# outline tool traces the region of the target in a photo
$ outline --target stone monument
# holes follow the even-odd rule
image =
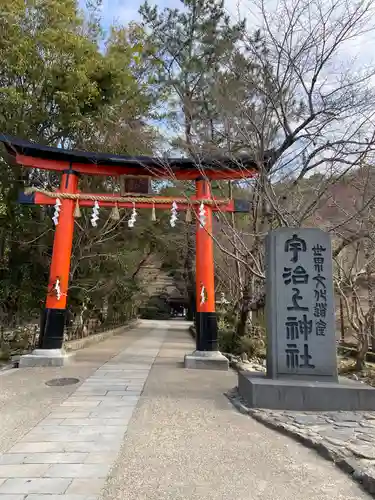
[[[267,376],[243,372],[239,374],[239,392],[251,407],[298,410],[375,410],[375,388],[346,379],[338,379],[336,347],[331,239],[329,234],[315,228],[281,228],[270,232],[266,239],[266,319],[267,341]]]

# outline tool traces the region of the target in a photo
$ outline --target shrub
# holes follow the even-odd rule
[[[150,319],[161,320],[170,318],[170,309],[168,303],[162,298],[158,296],[154,296],[149,299],[147,304],[140,311],[140,315],[142,319]]]
[[[236,355],[240,355],[245,352],[249,358],[260,357],[265,357],[265,349],[266,345],[264,328],[250,325],[247,329],[247,334],[243,337],[238,337],[236,334],[236,324],[230,324],[226,318],[220,317],[218,323],[218,342],[220,351],[230,353]]]
[[[169,312],[162,311],[156,307],[151,307],[151,306],[141,310],[141,314],[140,315],[141,319],[166,320],[170,318],[170,316]]]
[[[221,352],[236,354],[238,351],[238,339],[235,334],[234,328],[219,328],[218,333],[218,347]]]
[[[0,344],[0,362],[8,361],[10,358],[11,354],[10,350],[9,345],[4,342]]]
[[[239,339],[239,345],[241,353],[246,353],[249,358],[260,357],[265,357],[265,343],[263,339],[249,336],[246,336]]]

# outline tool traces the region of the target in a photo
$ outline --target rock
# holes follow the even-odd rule
[[[321,415],[315,414],[317,415],[299,415],[295,417],[294,416],[294,421],[298,424],[309,425],[324,424],[326,423],[325,419],[323,419]]]
[[[244,362],[248,363],[249,361],[247,354],[244,352],[243,352],[240,357],[242,362]]]
[[[357,428],[359,424],[358,422],[334,422],[334,428]]]
[[[346,443],[350,443],[355,437],[354,429],[342,428],[343,429],[333,428],[327,428],[329,429],[324,429],[318,433],[323,437],[337,439]]]
[[[367,420],[375,420],[375,413],[368,413],[364,415],[364,418]]]
[[[336,446],[342,446],[342,447],[346,446],[346,443],[343,441],[339,439],[327,437],[325,439],[327,442],[332,444]]]
[[[371,443],[374,442],[374,436],[368,435],[369,434],[360,433],[358,434],[356,434],[356,439],[367,442]]]
[[[362,420],[363,418],[361,414],[357,412],[353,412],[349,411],[345,412],[344,411],[340,412],[330,412],[330,418],[335,422],[358,422]]]
[[[375,458],[375,447],[367,444],[350,444],[346,446],[348,450],[350,450],[355,456],[366,459],[374,460]]]

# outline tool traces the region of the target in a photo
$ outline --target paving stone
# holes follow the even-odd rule
[[[108,425],[94,426],[84,426],[79,429],[78,434],[79,436],[84,435],[93,435],[104,434],[108,435],[112,434],[115,436],[121,435],[126,431],[126,426],[122,424],[115,426]]]
[[[51,465],[45,473],[45,477],[58,478],[106,478],[109,471],[110,465],[104,465],[103,463],[97,464],[86,463],[84,464],[59,464]]]
[[[21,495],[13,494],[0,494],[0,500],[24,500],[25,496],[26,495],[20,494]]]
[[[113,385],[124,384],[133,382],[133,378],[129,375],[126,381],[123,377],[120,381],[117,377],[109,378],[111,377],[105,377],[99,376],[98,377],[96,373],[95,375],[86,380],[85,385],[89,386],[96,385],[111,383]]]
[[[62,445],[61,443],[46,442],[41,441],[37,442],[21,442],[12,447],[9,451],[12,453],[26,453],[47,452],[57,452],[61,451]]]
[[[91,384],[87,387],[92,388],[90,387],[100,390],[105,388],[107,391],[118,390],[125,390],[129,387],[129,383],[120,382],[116,384],[113,381],[109,383],[110,382],[103,381],[105,382],[100,382],[100,384]]]
[[[126,396],[135,396],[139,398],[141,395],[143,391],[143,389],[138,389],[140,390],[126,390]]]
[[[90,407],[88,410],[84,410],[80,409],[78,410],[75,408],[70,408],[66,407],[60,410],[60,409],[53,413],[54,418],[64,418],[62,419],[71,418],[84,418],[89,416],[92,411]]]
[[[120,399],[117,401],[101,401],[99,406],[100,408],[101,409],[118,408],[127,407],[135,407],[137,404],[138,400],[136,401],[132,400]]]
[[[62,443],[54,443],[60,445],[60,450],[56,451],[79,452],[90,452],[113,451],[118,451],[120,448],[122,443],[118,439],[114,441],[107,440],[101,441],[81,441]]]
[[[121,402],[123,396],[119,395],[105,396],[100,396],[94,395],[96,396],[87,396],[87,400],[90,401],[94,401],[98,403],[98,404],[105,403],[116,403]]]
[[[134,410],[132,407],[128,406],[123,406],[125,407],[107,409],[103,407],[102,407],[96,411],[91,412],[89,418],[103,418],[101,417],[108,418],[125,418],[132,415]]]
[[[56,434],[65,435],[63,434],[69,435],[73,435],[77,433],[77,429],[74,426],[66,425],[63,423],[54,427],[41,425],[36,426],[32,431],[25,435],[25,438],[33,437],[42,434],[49,435]]]
[[[126,396],[131,395],[130,392],[125,389],[121,390],[116,390],[108,391],[107,396],[110,397]]]
[[[42,499],[49,500],[97,500],[97,497],[95,495],[91,496],[81,495],[73,495],[75,494],[67,495],[48,495],[47,497],[38,495],[31,494],[26,496],[25,500],[44,500]],[[1,496],[0,500],[3,500]],[[24,496],[22,496],[23,500]]]
[[[0,455],[0,464],[2,465],[15,464],[23,464],[26,456],[28,456],[26,454],[18,453],[6,453]]]
[[[84,408],[95,408],[99,403],[95,401],[85,401],[80,399],[79,401],[73,401],[69,400],[69,399],[61,404],[61,407],[66,408],[64,407]]]
[[[86,418],[84,419],[68,419],[64,420],[64,426],[82,426],[80,427],[87,426],[103,426],[107,425],[109,419],[107,418]],[[114,423],[110,425],[121,425],[121,421],[117,421],[118,423]]]
[[[95,479],[91,478],[89,479],[74,479],[71,483],[66,492],[66,494],[99,495],[101,491],[105,484],[105,478],[99,479]]]
[[[56,426],[60,424],[64,421],[64,418],[58,417],[60,418],[51,417],[47,417],[47,418],[41,421],[39,425],[48,426]]]
[[[113,463],[117,457],[118,453],[116,452],[95,452],[87,454],[87,459],[86,457],[85,463],[96,464],[106,464]]]
[[[40,478],[34,479],[19,478],[15,479],[7,479],[0,487],[0,494],[4,493],[9,494],[63,494],[72,483],[72,479]]]
[[[91,409],[87,411],[80,411],[62,412],[57,413],[56,416],[65,420],[68,419],[77,419],[86,418],[90,417],[91,413]]]
[[[78,433],[48,433],[40,432],[30,436],[25,436],[25,444],[27,443],[40,442],[43,438],[45,442],[58,443],[65,443],[77,441],[78,437]],[[92,441],[95,439],[90,435],[80,435],[80,441]]]
[[[89,395],[106,395],[107,391],[106,386],[104,386],[99,388],[95,387],[83,386],[76,391],[77,396],[81,397],[84,393],[87,393]]]
[[[133,395],[129,392],[125,391],[124,395],[121,396],[121,401],[125,401],[129,403],[129,402],[133,402],[137,404],[140,398],[140,396],[138,395]]]
[[[107,426],[122,426],[126,431],[130,418],[126,418],[122,417],[120,418],[112,418],[106,419],[105,424]]]
[[[86,396],[84,395],[80,395],[74,394],[74,395],[69,397],[68,401],[73,402],[80,402],[86,400]]]
[[[78,452],[72,453],[67,452],[65,453],[37,453],[29,454],[24,456],[24,463],[31,464],[77,464],[84,463],[88,457],[89,453],[82,453]]]
[[[0,464],[0,478],[23,478],[32,477],[34,478],[43,477],[49,468],[49,464]]]

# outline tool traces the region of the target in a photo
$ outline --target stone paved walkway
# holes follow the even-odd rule
[[[134,330],[77,353],[77,358],[70,368],[56,369],[22,369],[0,378],[0,488],[0,500],[230,500],[291,500],[366,500],[369,496],[346,475],[312,451],[237,412],[223,394],[237,382],[235,372],[215,372],[183,369],[183,355],[193,350],[193,343],[187,332],[186,323],[180,321],[158,322],[143,322]],[[59,375],[79,377],[86,380],[78,387],[47,387],[44,382]],[[31,410],[30,422],[25,422],[25,408]],[[17,424],[12,425],[12,411]],[[11,433],[10,440],[4,435]]]
[[[236,389],[227,393],[228,397],[241,412],[247,414],[271,428],[293,438],[307,446],[314,449],[325,458],[333,462],[357,481],[370,493],[375,494],[375,412],[338,411],[334,412],[301,412],[280,410],[252,409],[248,408]]]
[[[7,452],[0,456],[0,500],[36,500],[42,498],[68,500],[91,500],[97,497],[103,487],[107,476],[121,446],[123,437],[152,365],[157,355],[166,333],[166,329],[155,329],[106,363],[91,376],[65,401],[38,424]]]

